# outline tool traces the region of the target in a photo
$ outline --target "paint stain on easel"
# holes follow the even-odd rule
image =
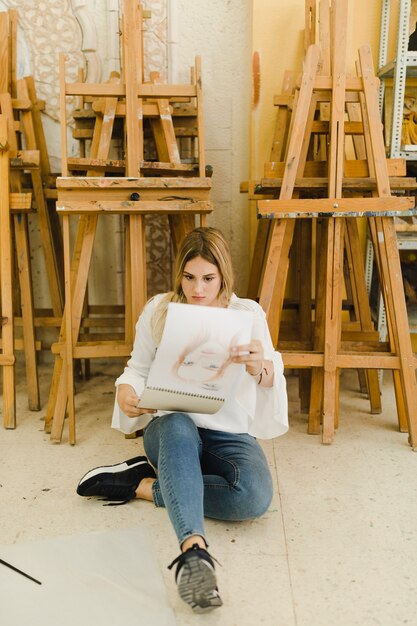
[[[255,111],[259,103],[260,97],[261,82],[260,61],[260,56],[258,51],[254,51],[252,61],[252,79],[253,83],[252,88],[252,109]]]

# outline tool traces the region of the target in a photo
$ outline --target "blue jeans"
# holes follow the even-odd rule
[[[255,438],[247,434],[237,434],[198,428],[187,414],[171,413],[153,419],[144,431],[144,447],[149,460],[157,470],[158,477],[153,486],[153,499],[156,506],[165,506],[180,544],[189,537],[196,534],[205,538],[204,516],[222,520],[246,520],[259,517],[268,509],[272,496],[272,480],[263,451]]]

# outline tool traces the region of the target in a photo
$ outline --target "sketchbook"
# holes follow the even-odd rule
[[[226,400],[234,394],[244,372],[244,365],[230,362],[230,351],[232,347],[249,343],[251,336],[253,320],[253,312],[212,307],[175,303],[169,303],[163,335],[148,375],[147,383],[139,403],[139,407],[160,410],[212,414],[220,410]]]

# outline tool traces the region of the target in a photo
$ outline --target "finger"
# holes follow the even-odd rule
[[[235,346],[231,348],[231,355],[234,356],[241,356],[248,355],[250,350],[250,345],[248,344],[244,344],[246,345],[241,345]]]

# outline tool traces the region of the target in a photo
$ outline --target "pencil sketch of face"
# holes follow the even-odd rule
[[[228,365],[230,364],[230,346],[219,340],[208,335],[203,335],[188,345],[180,355],[174,366],[174,371],[177,376],[184,381],[201,383],[203,384],[220,378]]]

